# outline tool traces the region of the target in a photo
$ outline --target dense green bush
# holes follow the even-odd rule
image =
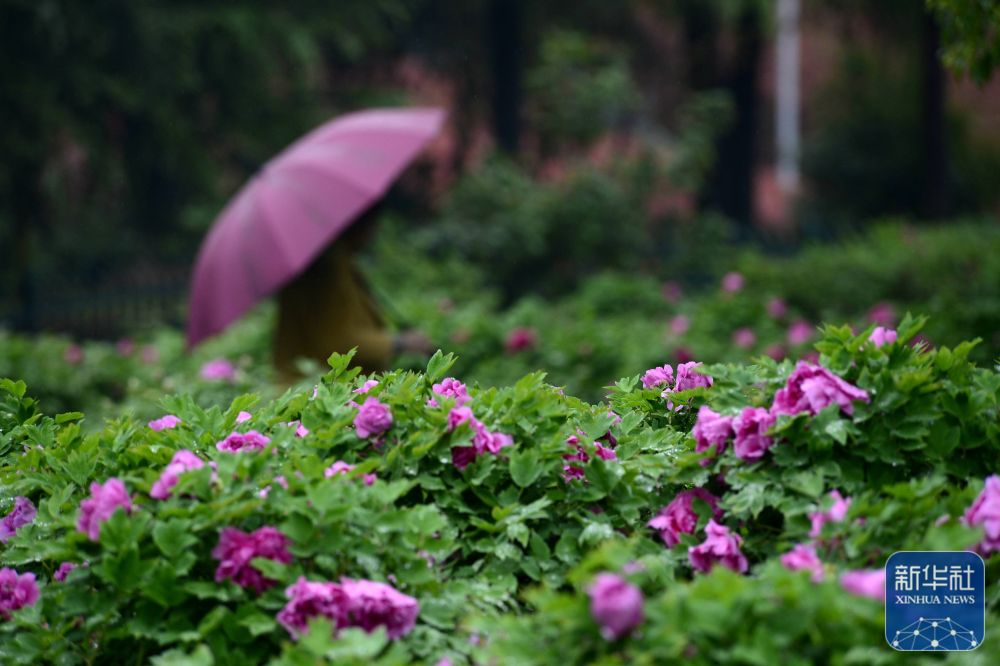
[[[264,404],[255,395],[239,396],[226,408],[203,408],[182,393],[162,397],[162,410],[180,418],[171,428],[120,417],[88,435],[81,426],[82,414],[43,415],[22,382],[0,381],[0,512],[8,512],[12,495],[30,499],[39,513],[0,547],[0,566],[35,576],[41,597],[0,620],[0,656],[9,663],[94,663],[128,656],[157,663],[435,663],[445,655],[457,664],[494,655],[503,663],[642,663],[745,661],[769,664],[793,655],[803,663],[894,661],[899,657],[880,642],[880,605],[845,593],[835,581],[844,571],[878,567],[894,549],[970,547],[982,538],[981,528],[957,520],[1000,463],[1000,377],[994,369],[978,369],[965,358],[974,343],[934,349],[910,345],[922,322],[906,318],[895,341],[878,344],[845,328],[828,328],[818,347],[821,364],[834,372],[852,399],[777,413],[760,456],[747,462],[738,441],[719,455],[698,451],[704,409],[732,417],[745,408],[784,404],[802,369],[791,362],[704,366],[679,368],[669,381],[664,368],[619,380],[606,403],[588,404],[530,374],[505,388],[463,387],[445,379],[455,360],[438,354],[423,373],[394,371],[371,380],[346,369],[349,358],[336,355],[318,387],[303,386]],[[415,628],[396,617],[366,625],[352,613],[342,622],[372,631],[344,630],[334,639],[329,622],[316,622],[296,641],[278,620],[289,600],[283,591],[304,576],[309,582],[369,579],[384,582],[420,603]],[[602,571],[625,573],[648,595],[645,623],[614,641],[603,638],[579,593]],[[740,537],[749,575],[692,572],[687,553],[711,516]],[[693,487],[718,497],[718,513],[696,500],[691,523],[668,548],[646,523],[681,492]],[[223,529],[251,531],[274,526],[287,540],[287,555],[253,547],[234,571],[220,568]],[[88,522],[88,487],[114,479],[124,484],[132,511],[105,503],[107,522]],[[809,572],[784,572],[776,559],[813,537],[827,582],[809,583]],[[834,489],[850,499],[847,514],[823,519],[816,535],[814,514],[834,515],[827,495]],[[167,467],[181,449],[199,458],[200,469]],[[995,598],[997,559],[990,557],[988,598]],[[171,468],[175,485],[159,500]]]

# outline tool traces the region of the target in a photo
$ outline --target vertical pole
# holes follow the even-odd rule
[[[799,30],[800,0],[777,0],[776,87],[775,116],[775,126],[778,184],[784,193],[791,194],[797,190],[800,178],[799,162],[800,140],[800,37]]]

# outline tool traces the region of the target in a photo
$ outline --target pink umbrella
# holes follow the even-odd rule
[[[370,205],[383,196],[392,182],[439,130],[444,120],[444,111],[433,108],[378,109],[348,114],[322,125],[286,148],[252,177],[222,211],[202,244],[193,273],[187,334],[189,348],[212,335],[217,334],[252,307],[298,275]]]

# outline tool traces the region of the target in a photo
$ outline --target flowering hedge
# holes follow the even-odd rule
[[[163,396],[161,415],[148,423],[121,417],[88,434],[78,413],[44,416],[22,382],[0,380],[0,516],[0,661],[13,663],[134,661],[138,663],[399,663],[554,663],[663,663],[675,660],[776,662],[792,654],[806,662],[894,657],[880,641],[881,581],[873,572],[893,550],[914,547],[977,547],[988,557],[1000,539],[1000,485],[982,480],[998,468],[1000,376],[966,361],[972,343],[949,349],[909,345],[923,322],[907,318],[895,333],[826,328],[817,363],[761,359],[753,365],[659,365],[619,381],[602,404],[584,403],[532,374],[505,388],[467,386],[449,374],[454,358],[437,354],[423,373],[400,371],[362,378],[338,355],[316,389],[292,390],[265,404],[252,394],[238,397],[225,408],[200,406],[187,394]]]

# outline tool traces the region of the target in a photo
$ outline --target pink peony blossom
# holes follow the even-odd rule
[[[894,308],[892,304],[887,302],[880,302],[871,307],[867,314],[868,321],[884,327],[890,327],[894,326],[896,317]]]
[[[181,419],[176,416],[171,414],[167,414],[160,418],[148,422],[148,427],[155,431],[160,431],[174,428],[182,422]]]
[[[848,512],[851,502],[851,498],[845,498],[840,494],[838,490],[833,490],[828,494],[834,500],[830,509],[810,513],[811,529],[809,534],[810,538],[815,539],[820,537],[824,525],[828,523],[840,522],[844,520]]]
[[[679,543],[679,534],[693,534],[696,528],[698,517],[693,507],[693,501],[697,498],[707,503],[711,508],[714,518],[722,518],[722,512],[718,507],[718,499],[706,490],[700,487],[678,493],[672,501],[647,523],[648,526],[659,531],[660,536],[666,546],[671,548]]]
[[[666,301],[670,303],[678,303],[683,297],[683,288],[677,281],[668,281],[663,283],[661,290],[661,294]]]
[[[781,564],[786,568],[793,571],[802,570],[806,570],[811,572],[811,580],[816,583],[821,582],[824,577],[823,565],[817,555],[814,547],[810,544],[798,544],[791,550],[780,557]]]
[[[160,478],[155,482],[150,491],[150,496],[155,499],[164,500],[170,497],[172,490],[177,484],[182,473],[203,467],[205,463],[195,454],[188,450],[179,450],[174,455],[171,461],[161,474]]]
[[[33,573],[18,574],[15,570],[3,567],[0,571],[0,619],[11,620],[11,613],[25,607],[34,605],[39,600],[39,590]]]
[[[806,344],[813,336],[815,330],[813,325],[803,320],[799,320],[791,324],[787,332],[787,341],[790,347],[797,347]]]
[[[368,393],[372,388],[379,385],[379,381],[371,379],[364,382],[362,386],[353,390],[353,394],[359,394],[363,395]]]
[[[131,500],[123,482],[116,478],[110,478],[104,484],[92,483],[90,487],[91,496],[81,502],[77,526],[77,530],[87,535],[93,541],[98,541],[101,525],[107,520],[121,507],[128,514],[133,510]]]
[[[458,470],[463,470],[476,459],[477,455],[475,447],[471,446],[456,446],[451,448],[452,463]]]
[[[237,424],[243,423],[252,419],[252,415],[249,411],[241,410],[237,415],[235,422]]]
[[[733,429],[735,433],[733,448],[734,452],[741,460],[749,462],[759,460],[773,444],[773,440],[767,433],[776,421],[776,416],[764,408],[746,407],[733,421]]]
[[[135,344],[130,338],[121,338],[116,344],[116,350],[119,355],[123,357],[127,357],[131,356],[135,349]]]
[[[747,327],[746,327],[735,330],[732,336],[732,341],[734,345],[740,348],[745,349],[752,347],[756,344],[757,339],[753,330]]]
[[[984,555],[1000,550],[1000,476],[992,475],[984,481],[984,488],[964,514],[963,521],[967,526],[982,526],[984,533],[983,539],[977,546],[977,551]]]
[[[473,426],[478,423],[469,407],[456,407],[451,410],[448,415],[448,421],[447,430],[450,432],[463,423],[468,423]]]
[[[733,417],[724,416],[703,405],[699,410],[696,422],[692,430],[692,434],[696,440],[695,452],[704,452],[714,447],[714,455],[718,455],[725,451],[728,439],[733,433]]]
[[[392,415],[389,407],[380,402],[375,397],[367,397],[365,401],[360,407],[354,422],[355,428],[358,436],[365,439],[375,435],[379,435],[388,430],[393,421]]]
[[[696,368],[703,365],[699,362],[690,361],[692,362],[680,363],[677,367],[676,383],[673,391],[679,392],[701,387],[711,387],[713,382],[712,377],[696,372]]]
[[[669,329],[672,334],[679,337],[684,335],[690,328],[691,322],[689,317],[682,314],[678,314],[671,319],[669,325]]]
[[[366,580],[354,580],[343,578],[340,583],[350,602],[348,613],[348,626],[358,627],[369,633],[381,626],[385,628],[390,639],[396,639],[406,635],[414,628],[420,605],[416,599],[399,592],[388,584]]]
[[[593,618],[600,627],[601,635],[607,640],[615,640],[628,634],[644,621],[643,596],[639,588],[617,575],[605,572],[598,574],[587,590],[590,601],[590,611]]]
[[[141,351],[141,359],[144,364],[151,365],[157,363],[161,357],[158,350],[154,345],[145,345]]]
[[[745,285],[745,279],[743,275],[737,272],[729,272],[722,277],[721,286],[724,292],[729,293],[735,293],[741,291]]]
[[[505,341],[505,348],[507,352],[511,354],[516,353],[533,348],[537,345],[537,334],[534,329],[525,327],[519,327],[511,330]]]
[[[221,562],[215,571],[215,579],[218,583],[225,579],[231,579],[238,585],[245,588],[250,587],[259,593],[274,585],[275,581],[267,578],[250,564],[253,558],[264,558],[287,564],[291,563],[292,557],[287,548],[290,542],[288,538],[274,527],[266,526],[249,533],[230,527],[224,528],[221,533],[219,543],[212,552],[212,556]]]
[[[84,351],[78,344],[70,344],[65,348],[63,356],[64,361],[72,365],[77,365],[83,362],[84,358]]]
[[[419,611],[419,603],[413,597],[403,594],[386,584],[365,580],[342,579],[340,583],[311,582],[300,576],[299,581],[285,590],[289,601],[278,614],[277,619],[295,639],[299,637],[307,630],[309,620],[316,617],[326,617],[334,622],[335,630],[350,627],[358,627],[369,633],[384,626],[390,639],[398,639],[413,630]]]
[[[898,333],[893,329],[877,326],[871,333],[868,339],[878,348],[880,348],[885,345],[895,343],[898,337]]]
[[[843,573],[840,578],[841,586],[850,593],[855,595],[869,598],[878,601],[885,602],[885,568],[866,570],[854,570]]]
[[[340,474],[347,474],[355,468],[355,466],[340,460],[334,462],[331,466],[324,470],[324,477],[331,478]],[[366,486],[371,486],[377,479],[376,473],[363,474],[363,481]]]
[[[53,575],[54,580],[63,583],[70,572],[79,566],[73,562],[63,561]]]
[[[836,404],[848,415],[853,415],[853,401],[869,402],[869,396],[867,392],[846,382],[821,366],[804,361],[799,361],[784,387],[777,392],[771,409],[775,415],[786,414],[793,415],[804,412],[815,415],[830,404]]]
[[[201,366],[200,374],[201,378],[208,381],[234,381],[236,370],[234,365],[226,359],[222,358],[218,358],[207,362]]]
[[[439,396],[453,398],[455,402],[456,407],[461,407],[471,400],[465,384],[453,378],[445,378],[442,382],[433,384],[432,391]],[[429,406],[436,407],[439,405],[433,397],[428,402]]]
[[[246,433],[232,432],[226,439],[221,441],[216,444],[216,448],[220,451],[234,453],[246,451],[252,451],[264,449],[270,443],[271,439],[252,429]]]
[[[299,420],[295,420],[284,424],[288,427],[295,429],[295,435],[299,438],[303,438],[307,436],[310,432]]]
[[[18,529],[31,523],[35,518],[37,514],[37,509],[28,497],[18,496],[14,500],[14,505],[10,512],[0,521],[0,543],[6,543],[14,536]]]
[[[662,366],[651,368],[645,372],[642,378],[642,384],[644,388],[652,388],[663,384],[672,385],[674,380],[673,369],[668,363]]]
[[[762,352],[767,356],[777,361],[783,360],[786,356],[786,351],[781,344],[777,343],[770,345]]]
[[[781,297],[774,297],[768,301],[766,308],[767,312],[772,318],[779,319],[784,317],[787,313],[787,304]]]
[[[739,535],[731,533],[728,528],[715,522],[712,518],[705,529],[707,537],[704,542],[688,549],[690,565],[695,569],[707,573],[718,563],[738,573],[745,573],[748,568],[747,560],[740,550],[743,540]]]

